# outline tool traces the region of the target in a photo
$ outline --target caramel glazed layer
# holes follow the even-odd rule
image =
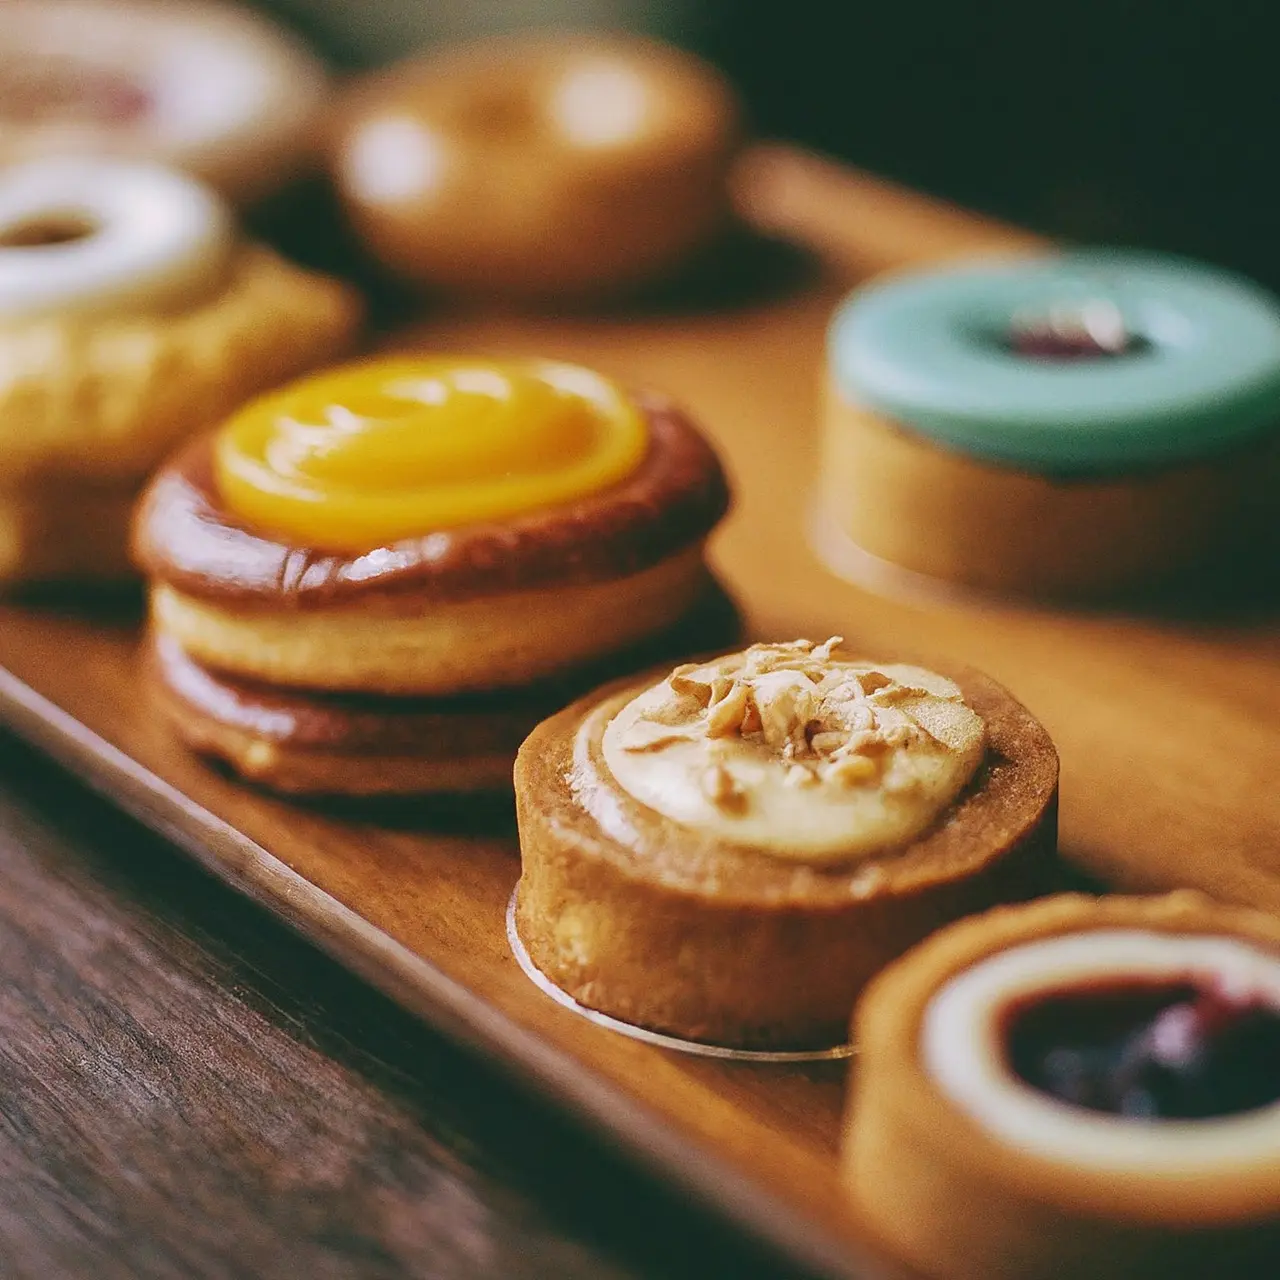
[[[431,533],[358,554],[331,553],[292,546],[239,522],[220,500],[212,474],[212,437],[199,437],[158,474],[143,497],[134,526],[133,556],[146,575],[187,595],[213,603],[303,610],[393,599],[450,602],[530,588],[576,585],[622,578],[650,567],[704,538],[729,508],[729,492],[717,456],[684,416],[666,400],[651,393],[637,397],[650,426],[651,446],[637,470],[617,485],[566,504],[497,523],[479,523]]]
[[[501,524],[473,524],[351,556],[295,548],[240,524],[221,502],[212,477],[210,438],[196,441],[156,478],[141,504],[134,532],[134,555],[148,575],[200,599],[301,610],[395,599],[442,603],[537,586],[553,587],[619,578],[644,570],[703,538],[727,510],[730,495],[714,452],[678,411],[653,395],[640,399],[650,422],[653,443],[639,468],[622,482],[598,494]],[[163,634],[154,638],[150,664],[173,704],[170,711],[188,724],[224,725],[274,742],[362,754],[375,746],[418,752],[440,747],[443,728],[466,724],[475,743],[444,737],[454,751],[464,746],[512,752],[536,722],[616,674],[732,642],[740,629],[733,604],[708,575],[706,591],[693,610],[673,626],[634,645],[523,689],[443,698],[292,691],[209,671]]]

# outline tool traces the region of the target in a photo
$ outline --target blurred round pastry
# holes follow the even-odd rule
[[[1000,685],[969,669],[948,677],[918,666],[870,661],[844,649],[839,639],[767,644],[601,689],[538,726],[521,748],[514,771],[523,866],[516,906],[516,931],[536,969],[580,1004],[632,1024],[694,1040],[747,1048],[806,1049],[841,1043],[857,992],[882,966],[948,920],[998,902],[1029,896],[1046,886],[1056,844],[1057,757],[1045,730]]]
[[[855,292],[837,312],[830,333],[818,544],[831,566],[856,576],[897,568],[929,580],[994,591],[1054,595],[1106,594],[1157,582],[1207,563],[1249,534],[1251,512],[1263,513],[1280,469],[1280,303],[1257,285],[1211,267],[1155,255],[1095,251],[987,262],[897,276]]]
[[[739,111],[730,88],[713,68],[676,49],[636,37],[542,33],[495,38],[446,50],[378,75],[352,93],[337,129],[333,159],[338,186],[351,220],[376,256],[396,272],[417,282],[453,292],[543,301],[588,297],[624,290],[672,272],[725,227],[728,214],[727,172],[739,138]]]
[[[259,400],[180,453],[157,475],[138,511],[134,547],[149,578],[162,700],[187,741],[271,787],[328,793],[459,791],[508,785],[518,741],[546,714],[604,678],[724,640],[736,631],[736,617],[704,566],[703,543],[729,503],[717,457],[684,415],[657,394],[633,395],[591,370],[553,361],[395,355],[318,375]],[[381,773],[369,767],[380,752],[401,762]]]
[[[948,928],[893,965],[869,988],[858,1007],[854,1032],[860,1051],[842,1158],[844,1174],[865,1219],[900,1255],[929,1274],[961,1280],[1037,1280],[1076,1275],[1105,1280],[1271,1275],[1280,1252],[1280,924],[1269,917],[1183,892],[1160,898],[1090,898],[1068,895],[989,913]]]
[[[281,186],[313,162],[316,150],[316,127],[327,92],[327,73],[301,42],[270,21],[240,6],[204,0],[8,0],[0,6],[0,164],[72,153],[153,161],[193,173],[239,203],[257,198]]]
[[[0,582],[125,576],[128,512],[146,475],[177,442],[234,409],[246,398],[339,354],[349,346],[361,317],[358,300],[344,285],[294,268],[261,246],[241,241],[223,200],[191,177],[145,163],[65,157],[16,165],[0,172],[0,421]]]

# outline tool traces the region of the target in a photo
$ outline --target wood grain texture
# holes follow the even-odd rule
[[[0,704],[15,727],[240,889],[273,910],[409,1008],[511,1065],[625,1142],[634,1153],[814,1269],[833,1276],[897,1275],[896,1269],[866,1270],[865,1251],[832,1172],[845,1068],[840,1062],[799,1069],[739,1067],[671,1054],[597,1028],[545,998],[520,972],[507,948],[502,920],[519,869],[510,811],[457,815],[408,806],[398,810],[336,812],[294,807],[243,788],[175,749],[138,694],[131,624],[56,610],[0,612],[0,646],[11,671],[16,665],[10,643],[40,655],[35,676],[47,690],[56,681],[56,707],[0,669]],[[112,709],[101,738],[88,728],[109,689]],[[764,1150],[775,1181],[760,1182],[752,1172]]]
[[[7,1280],[194,1280],[209,1277],[429,1277],[433,1280],[688,1280],[721,1273],[745,1280],[801,1280],[797,1268],[699,1215],[652,1180],[639,1176],[587,1134],[387,1000],[14,740],[0,734],[0,1274]]]
[[[871,595],[828,574],[810,551],[804,531],[817,456],[815,428],[824,325],[847,276],[806,293],[751,309],[699,316],[530,321],[479,316],[442,318],[401,333],[393,344],[407,348],[539,353],[583,361],[625,379],[655,385],[687,404],[720,446],[738,487],[739,506],[714,543],[714,562],[745,607],[754,632],[774,638],[841,633],[873,655],[928,651],[981,667],[1010,687],[1046,723],[1062,754],[1062,830],[1067,853],[1082,870],[1120,888],[1139,889],[1194,883],[1230,898],[1280,910],[1280,795],[1269,784],[1280,754],[1280,631],[1271,606],[1183,619],[996,606],[923,605]],[[51,608],[9,608],[0,617],[0,702],[15,726],[171,835],[226,879],[265,903],[403,1003],[512,1063],[678,1181],[828,1275],[884,1276],[893,1270],[867,1261],[861,1233],[835,1181],[832,1157],[842,1088],[841,1068],[789,1069],[730,1066],[680,1057],[602,1032],[553,1004],[527,984],[506,950],[501,916],[518,868],[506,814],[486,825],[408,809],[393,820],[292,808],[232,784],[174,749],[137,697],[132,628]],[[1027,238],[806,159],[792,171],[773,154],[769,179],[750,206],[761,221],[813,239],[828,251],[845,235],[861,249],[840,259],[864,273],[1000,245],[1024,248]]]

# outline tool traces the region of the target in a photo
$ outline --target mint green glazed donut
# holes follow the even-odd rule
[[[858,290],[837,310],[829,334],[829,365],[841,396],[960,453],[1048,475],[1116,473],[1186,463],[1249,444],[1280,426],[1280,300],[1242,277],[1198,263],[1161,255],[1116,251],[1079,251],[1043,257],[1008,259],[900,275]],[[1070,360],[1034,359],[1014,350],[1008,338],[1018,317],[1101,302],[1114,307],[1136,343],[1119,355]]]

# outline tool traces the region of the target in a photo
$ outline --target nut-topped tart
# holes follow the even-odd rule
[[[677,668],[663,678],[602,689],[538,726],[516,758],[516,787],[523,865],[515,915],[518,935],[538,971],[582,1005],[636,1025],[694,1040],[753,1048],[805,1048],[840,1042],[858,989],[885,963],[946,921],[988,904],[1032,895],[1045,884],[1056,841],[1057,756],[1043,727],[998,684],[969,669],[945,676],[924,667],[864,660],[833,639],[761,645]]]

